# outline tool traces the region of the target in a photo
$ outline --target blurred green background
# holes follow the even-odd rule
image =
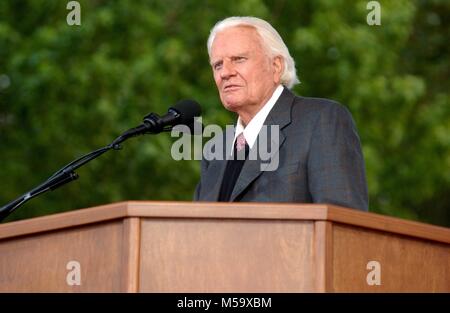
[[[365,155],[371,211],[450,227],[450,107],[449,84],[450,0],[409,0],[381,1],[381,26],[370,26],[366,23],[367,1],[310,0],[296,1],[202,1],[184,0],[176,1],[81,0],[81,26],[69,26],[66,21],[68,0],[1,0],[0,5],[0,205],[4,205],[35,186],[59,168],[75,158],[109,143],[123,131],[140,123],[148,112],[165,113],[168,106],[183,98],[193,98],[202,104],[204,124],[234,124],[236,118],[222,108],[207,59],[206,41],[210,28],[220,19],[234,15],[251,15],[266,19],[280,32],[296,62],[301,83],[294,90],[298,95],[331,98],[349,107],[357,124]],[[124,200],[191,200],[199,175],[199,161],[174,161],[169,154],[173,140],[169,134],[137,138],[127,141],[121,151],[108,153],[78,170],[80,177],[77,181],[32,200],[12,214],[7,220],[15,220]]]

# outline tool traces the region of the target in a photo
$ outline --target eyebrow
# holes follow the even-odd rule
[[[250,53],[251,52],[244,52],[234,55],[230,56],[229,58],[233,60],[234,59],[242,57],[249,57]],[[213,66],[219,64],[223,62],[223,58],[215,61],[211,61],[210,63],[212,67]]]

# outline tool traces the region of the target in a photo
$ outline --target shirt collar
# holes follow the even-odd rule
[[[240,117],[238,118],[235,130],[235,134],[232,146],[233,148],[235,142],[238,135],[243,132],[247,143],[250,149],[252,148],[263,125],[268,115],[282,93],[284,89],[283,85],[279,85],[275,90],[271,97],[268,101],[252,119],[245,128]]]

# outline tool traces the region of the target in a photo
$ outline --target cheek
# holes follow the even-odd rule
[[[221,83],[221,80],[219,75],[215,75],[213,76],[216,86],[219,87]]]
[[[246,77],[248,82],[255,85],[259,85],[265,79],[267,79],[268,75],[272,75],[272,74],[268,69],[266,64],[262,63],[258,63],[250,70],[246,71],[245,76]]]
[[[254,76],[254,82],[257,89],[266,89],[274,83],[274,73],[270,67],[266,64],[261,64],[260,68],[259,66],[257,73],[256,71],[254,72],[258,74]]]

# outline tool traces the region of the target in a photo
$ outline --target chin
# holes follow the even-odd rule
[[[222,103],[226,109],[230,111],[235,112],[237,111],[240,106],[241,108],[242,103],[243,102],[237,99],[233,99],[229,98],[228,99],[224,98],[226,99],[221,99],[222,101]]]
[[[238,109],[241,106],[237,103],[233,102],[224,102],[223,104],[225,108],[229,111],[237,113]]]

